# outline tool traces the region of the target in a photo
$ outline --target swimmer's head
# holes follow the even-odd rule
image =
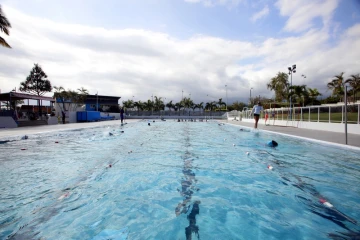
[[[273,141],[270,141],[266,144],[270,147],[274,147],[274,148],[278,146],[278,143],[276,141],[272,140]]]

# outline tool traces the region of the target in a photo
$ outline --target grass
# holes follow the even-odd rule
[[[310,121],[313,122],[317,122],[318,120],[321,122],[329,122],[329,113],[320,113],[318,118],[318,113],[311,113],[310,116]],[[335,123],[341,123],[342,121],[342,113],[331,113],[330,116],[330,122]],[[357,124],[358,113],[352,112],[351,112],[347,114],[347,119],[348,123],[353,123]],[[277,117],[276,115],[276,119],[281,120],[286,120],[288,115],[284,112],[283,116],[279,111],[279,113]],[[302,120],[305,121],[309,121],[309,113],[303,113],[302,116]],[[297,121],[301,120],[301,114],[299,113],[300,114],[295,114],[294,119]]]

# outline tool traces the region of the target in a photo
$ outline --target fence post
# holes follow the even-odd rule
[[[331,123],[331,116],[330,118],[331,114],[331,107],[329,105],[329,123]]]
[[[344,106],[342,106],[342,118],[341,123],[343,123],[344,119]]]
[[[320,115],[320,107],[318,107],[318,121],[319,123]]]
[[[301,109],[301,121],[303,121],[303,108],[299,108]]]

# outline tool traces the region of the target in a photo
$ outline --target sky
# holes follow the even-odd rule
[[[11,49],[0,47],[0,92],[7,92],[19,87],[29,74],[35,63],[39,64],[48,76],[52,86],[62,87],[73,90],[83,87],[93,94],[116,96],[122,97],[119,103],[125,100],[144,101],[151,100],[153,96],[161,97],[165,102],[179,102],[182,97],[189,97],[196,103],[222,100],[230,104],[235,101],[249,102],[249,95],[273,98],[275,93],[267,89],[267,83],[279,72],[288,73],[287,67],[296,64],[297,70],[289,80],[294,85],[306,85],[311,88],[317,88],[324,97],[332,93],[325,85],[337,75],[345,71],[345,77],[360,73],[360,0],[60,0],[3,0],[1,4],[3,12],[11,24],[9,37],[0,32],[1,36],[11,45]]]

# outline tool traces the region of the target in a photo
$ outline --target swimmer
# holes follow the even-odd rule
[[[149,121],[148,126],[150,126],[151,125]]]
[[[274,148],[278,146],[278,143],[276,141],[272,140],[273,141],[269,141],[267,144],[267,146],[272,147]]]
[[[21,140],[25,140],[29,138],[27,137],[29,136],[25,135],[21,138]]]
[[[267,121],[269,117],[268,112],[269,111],[265,111],[265,125],[267,125]]]

